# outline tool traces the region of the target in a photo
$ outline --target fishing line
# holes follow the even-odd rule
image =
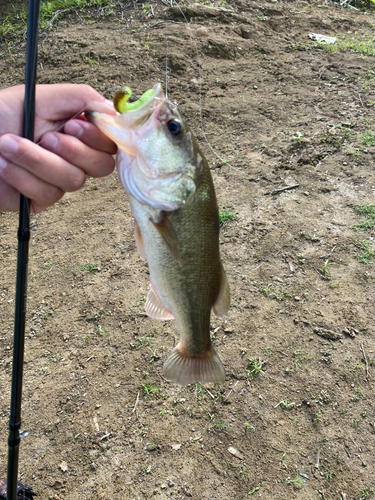
[[[194,45],[197,58],[198,65],[199,85],[199,115],[200,127],[204,138],[208,146],[214,155],[225,165],[247,177],[251,178],[250,175],[233,166],[227,161],[222,159],[213,148],[210,143],[206,135],[203,124],[202,109],[202,87],[203,73],[199,53],[198,46],[189,23],[184,13],[180,7],[176,0],[172,0],[179,10],[185,21],[187,25],[188,29],[190,33],[191,39]]]
[[[165,34],[166,48],[165,67],[165,95],[168,100],[168,43],[167,24],[165,27]]]

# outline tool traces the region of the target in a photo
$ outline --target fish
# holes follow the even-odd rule
[[[132,91],[126,87],[115,94],[114,103],[118,114],[113,116],[95,112],[90,114],[90,120],[118,145],[117,168],[120,180],[127,193],[134,218],[136,246],[140,255],[148,264],[151,282],[145,304],[145,310],[148,316],[154,319],[164,321],[175,319],[180,335],[179,342],[164,362],[163,371],[164,377],[184,386],[194,382],[222,384],[225,380],[225,371],[212,343],[210,335],[210,317],[212,309],[216,316],[221,317],[228,311],[230,304],[230,294],[228,282],[220,257],[219,246],[219,219],[218,206],[209,165],[193,136],[176,103],[163,96],[162,85],[158,83],[135,102],[127,102]]]

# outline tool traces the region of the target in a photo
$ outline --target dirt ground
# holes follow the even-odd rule
[[[374,229],[370,215],[357,214],[359,205],[374,203],[375,101],[375,58],[370,54],[351,51],[342,40],[373,40],[374,14],[336,8],[323,2],[271,2],[240,0],[231,4],[193,4],[183,7],[191,31],[177,8],[156,2],[71,14],[40,37],[38,83],[71,82],[89,84],[109,97],[111,87],[127,84],[139,94],[165,78],[165,55],[168,50],[168,93],[178,101],[211,165],[220,209],[226,208],[237,217],[222,226],[220,246],[232,293],[231,311],[221,321],[212,316],[212,337],[228,374],[224,386],[196,384],[183,388],[162,379],[162,364],[178,337],[174,322],[159,323],[147,317],[143,309],[149,281],[147,265],[140,260],[135,245],[130,207],[116,174],[104,179],[88,179],[84,187],[31,220],[38,230],[31,232],[22,428],[30,432],[21,445],[20,478],[36,490],[39,500],[112,499],[199,500],[261,498],[265,500],[355,500],[375,498],[375,426]],[[1,241],[0,310],[1,331],[0,378],[0,471],[6,472],[18,215],[0,212]],[[24,45],[24,40],[0,45],[1,87],[24,82]],[[340,51],[331,51],[307,38],[310,32],[338,37]],[[200,127],[199,64],[202,68],[201,112],[208,145]],[[299,184],[291,189],[271,194],[275,190]]]

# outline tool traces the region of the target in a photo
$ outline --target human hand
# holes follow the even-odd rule
[[[36,85],[35,128],[35,143],[21,137],[23,120],[24,85],[0,90],[0,210],[15,211],[19,209],[20,192],[29,198],[31,211],[37,213],[51,205],[61,198],[65,192],[71,192],[79,189],[84,184],[86,176],[101,177],[110,174],[114,168],[114,160],[112,155],[116,153],[116,145],[100,131],[97,127],[85,119],[83,112],[96,111],[111,114],[116,113],[112,105],[90,86],[74,84]]]

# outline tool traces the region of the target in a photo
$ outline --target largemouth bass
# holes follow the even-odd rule
[[[119,92],[114,98],[115,107],[119,113],[115,116],[93,113],[90,119],[118,145],[117,166],[120,179],[128,195],[135,221],[135,239],[140,256],[148,262],[151,282],[145,306],[146,313],[153,319],[164,320],[175,319],[180,333],[180,341],[169,355],[164,364],[164,376],[182,385],[197,381],[223,383],[225,379],[224,368],[211,342],[210,333],[210,318],[211,308],[219,318],[226,313],[230,304],[229,285],[219,256],[219,219],[217,202],[209,166],[175,104],[165,98],[162,92],[161,85],[157,84],[135,103],[126,103],[131,90]]]

